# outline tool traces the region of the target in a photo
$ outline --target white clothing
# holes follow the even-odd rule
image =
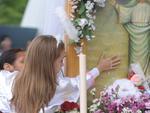
[[[12,113],[9,105],[10,103],[9,99],[10,100],[12,98],[11,87],[13,83],[13,81],[18,72],[17,71],[11,72],[3,70],[1,71],[0,72],[0,111],[2,111],[4,113]]]
[[[46,113],[53,113],[52,109],[56,106],[60,105],[61,104],[65,101],[70,101],[77,102],[77,101],[79,98],[79,83],[80,77],[78,76],[74,78],[65,77],[64,78],[62,74],[59,74],[57,79],[58,85],[56,89],[55,95],[54,96],[50,102],[49,102],[48,106],[44,108]],[[1,83],[2,81],[2,84],[0,90],[0,111],[2,111],[4,113],[12,113],[13,110],[10,107],[10,100],[12,97],[11,89],[13,81],[16,75],[16,72],[12,73],[5,73],[4,76],[0,76],[0,82]],[[90,72],[87,73],[87,85],[88,87],[92,86],[93,83],[95,78],[99,75],[99,70],[97,68],[93,68]],[[0,75],[1,75],[2,72],[0,72]],[[39,112],[42,113],[42,110]]]

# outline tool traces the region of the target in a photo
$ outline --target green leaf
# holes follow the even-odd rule
[[[86,8],[84,3],[85,2],[81,1],[80,8],[78,13],[80,14],[78,15],[83,15],[81,14],[85,13]]]

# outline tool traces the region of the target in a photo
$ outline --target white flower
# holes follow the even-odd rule
[[[95,96],[96,90],[96,88],[93,88],[90,92],[91,95]]]
[[[142,111],[140,110],[135,111],[138,113],[142,113]]]
[[[87,1],[85,5],[86,9],[90,11],[94,8],[94,3],[90,2],[92,1]]]
[[[97,104],[94,104],[89,107],[89,111],[92,112],[96,111],[98,108]]]
[[[96,28],[93,24],[91,27],[94,32]]]
[[[75,28],[79,31],[82,29],[79,27]]]
[[[86,16],[91,19],[93,18],[91,14],[87,13],[86,12]]]
[[[127,107],[123,108],[121,113],[133,113],[132,110]]]
[[[70,20],[73,21],[75,19],[72,17],[70,17]]]
[[[97,98],[92,101],[93,103],[97,103],[99,100]]]
[[[83,37],[83,35],[82,33],[80,37]]]
[[[100,100],[97,104],[99,107],[101,104]]]
[[[90,37],[95,38],[95,36],[93,35]]]
[[[93,19],[89,19],[89,25],[94,24],[94,23]]]
[[[84,28],[84,26],[88,24],[88,22],[86,18],[81,18],[83,19],[80,19],[78,24],[83,28]]]
[[[72,8],[72,9],[76,9],[78,6],[77,5],[73,5]]]

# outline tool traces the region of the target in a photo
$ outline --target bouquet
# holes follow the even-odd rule
[[[93,92],[93,90],[91,91],[94,98],[92,103],[89,108],[88,107],[90,113],[150,113],[150,95],[148,94],[144,94],[144,93],[138,96],[134,95],[129,95],[125,97],[119,97],[118,95],[119,85],[115,90],[113,89],[112,88],[111,93],[108,93],[107,90],[100,92],[100,96],[97,98],[95,96],[95,89]]]
[[[65,101],[65,102],[60,105],[60,107],[58,107],[58,109],[54,112],[57,113],[79,113],[79,105],[77,103]]]

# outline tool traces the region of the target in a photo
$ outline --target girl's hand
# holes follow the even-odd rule
[[[100,71],[101,72],[112,70],[117,68],[120,63],[120,58],[117,56],[112,56],[114,57],[104,58],[100,59],[98,63],[97,67]]]

